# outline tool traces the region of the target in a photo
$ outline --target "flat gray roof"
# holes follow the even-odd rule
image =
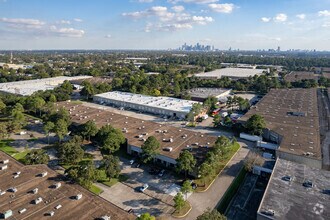
[[[128,103],[135,104],[144,105],[142,106],[157,108],[161,109],[187,113],[191,110],[193,104],[198,102],[180,99],[160,96],[158,97],[144,95],[125,92],[115,91],[113,92],[109,92],[100,94],[93,96],[96,97],[110,100]]]
[[[217,88],[195,88],[187,91],[193,97],[204,98],[208,98],[206,97],[212,96],[217,97],[223,95],[227,95],[225,94],[231,91],[231,89]]]
[[[0,83],[0,91],[8,93],[20,95],[25,96],[31,95],[35,92],[42,90],[42,91],[51,90],[60,85],[65,81],[68,80],[68,81],[72,80],[85,79],[92,78],[92,76],[75,76],[73,77],[61,76],[59,77],[47,78],[31,80],[19,81],[3,83]]]
[[[323,192],[323,190],[330,190],[330,171],[327,171],[309,167],[308,166],[281,159],[278,159],[276,163],[271,177],[258,210],[259,215],[267,211],[274,210],[274,216],[268,216],[272,219],[285,219],[289,220],[308,219],[330,219],[330,195]],[[315,185],[311,188],[307,188],[303,186],[303,183],[309,179]],[[285,181],[281,179],[285,176],[289,176],[293,177],[293,181]]]
[[[209,72],[207,72],[195,74],[196,77],[207,78],[219,78],[224,77],[247,78],[251,76],[258,75],[262,75],[265,70],[263,69],[254,69],[236,68],[221,68],[223,69],[219,69]]]

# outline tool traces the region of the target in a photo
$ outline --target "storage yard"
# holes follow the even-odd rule
[[[107,219],[106,217],[113,219],[135,219],[135,216],[129,214],[123,210],[95,195],[91,193],[79,185],[68,182],[65,178],[49,168],[45,165],[37,165],[25,166],[0,151],[0,167],[8,166],[0,171],[0,214],[7,215],[7,219],[35,219],[35,220],[52,218],[53,219]]]
[[[268,70],[260,69],[253,69],[235,68],[221,68],[223,69],[219,69],[209,72],[207,72],[195,74],[195,76],[200,78],[207,79],[215,79],[213,80],[219,79],[223,77],[228,77],[232,79],[235,79],[252,77],[256,75],[261,75],[265,74],[263,72]]]
[[[180,99],[167,97],[156,97],[137,94],[122,92],[114,91],[116,92],[111,92],[95,95],[93,98],[94,102],[102,104],[107,104],[114,105],[120,107],[129,108],[144,112],[155,114],[165,115],[173,117],[184,118],[188,114],[191,109],[193,104],[197,102]]]
[[[6,83],[0,83],[0,92],[8,93],[13,94],[19,95],[26,96],[32,95],[33,93],[41,90],[41,91],[52,90],[56,87],[60,85],[65,81],[68,80],[68,81],[72,80],[85,79],[91,78],[93,76],[77,76],[73,77],[62,76],[58,77],[40,79],[23,81],[10,82]]]
[[[258,210],[257,217],[258,220],[273,219],[286,219],[290,220],[303,219],[330,219],[330,172],[328,171],[311,168],[302,164],[291,162],[286,160],[278,159],[264,195]]]
[[[320,142],[318,108],[317,95],[317,88],[311,89],[273,89],[265,96],[261,100],[255,107],[251,108],[247,114],[240,119],[245,121],[254,114],[258,114],[264,117],[267,129],[264,131],[263,136],[266,140],[277,143],[281,145],[275,154],[281,158],[306,164],[314,167],[321,168],[322,166],[322,158]]]
[[[156,158],[166,166],[173,167],[176,163],[175,159],[178,157],[182,150],[186,149],[190,150],[200,164],[205,159],[206,154],[216,141],[217,137],[204,134],[199,132],[195,132],[170,126],[159,124],[154,122],[146,121],[118,114],[104,110],[102,106],[98,108],[87,107],[82,104],[76,104],[69,102],[62,102],[57,104],[56,103],[58,109],[61,107],[65,107],[70,113],[72,121],[77,124],[82,124],[90,120],[94,121],[100,127],[108,124],[116,128],[121,130],[124,134],[128,142],[128,147],[127,151],[129,154],[136,155],[141,151],[141,146],[149,136],[155,136],[160,143],[160,154]]]

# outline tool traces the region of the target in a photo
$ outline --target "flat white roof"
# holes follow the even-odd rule
[[[253,69],[235,68],[221,68],[223,69],[219,69],[209,72],[195,74],[196,77],[214,78],[229,77],[239,77],[246,78],[250,76],[258,75],[262,75],[264,70],[265,69]]]
[[[66,80],[74,80],[91,78],[93,76],[75,76],[73,77],[62,76],[58,77],[48,78],[32,80],[19,81],[4,83],[0,83],[0,91],[1,91],[14,94],[26,96],[31,95],[35,92],[40,90],[44,91],[49,90],[51,90],[60,85]]]
[[[193,104],[195,103],[199,103],[199,102],[180,99],[160,96],[158,97],[149,96],[124,92],[114,91],[115,92],[111,92],[95,95],[94,97],[102,98],[117,101],[129,103],[133,104],[137,104],[145,106],[150,107],[161,109],[174,111],[179,112],[183,112],[188,113],[191,109]]]

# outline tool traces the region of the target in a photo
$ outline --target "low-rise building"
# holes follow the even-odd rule
[[[8,93],[13,94],[19,95],[26,96],[32,95],[34,92],[41,91],[52,90],[56,87],[62,84],[65,80],[71,81],[69,80],[86,79],[93,77],[91,76],[77,76],[73,77],[61,76],[59,77],[47,78],[31,80],[21,81],[10,82],[4,83],[0,83],[0,92]]]
[[[189,113],[191,109],[193,104],[198,102],[180,99],[167,97],[156,97],[130,93],[124,92],[115,91],[113,92],[109,92],[96,95],[93,97],[93,101],[101,104],[105,104],[114,105],[120,107],[129,108],[143,112],[147,112],[149,113],[169,116],[173,117],[184,118]]]
[[[304,219],[330,219],[330,172],[327,171],[309,167],[305,165],[281,159],[277,159],[275,166],[257,213],[257,219],[260,220],[283,219],[291,220]]]
[[[205,101],[208,97],[214,97],[218,99],[218,100],[225,99],[226,99],[226,97],[230,95],[231,91],[231,89],[215,88],[195,88],[187,91],[193,101],[197,101],[201,102]]]
[[[321,169],[322,167],[322,156],[320,143],[319,120],[318,112],[317,89],[314,88],[310,89],[273,89],[265,96],[239,120],[244,123],[254,114],[259,114],[265,119],[266,125],[262,135],[265,140],[279,145],[279,147],[276,151],[276,156],[285,159]]]
[[[262,69],[255,69],[237,68],[221,68],[223,69],[218,69],[213,71],[200,73],[193,75],[199,78],[206,79],[211,79],[215,80],[219,79],[223,77],[228,77],[232,79],[236,79],[252,77],[256,75],[263,75],[266,70]]]

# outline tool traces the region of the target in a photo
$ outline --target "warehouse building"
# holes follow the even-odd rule
[[[214,97],[218,99],[219,100],[226,99],[226,97],[230,95],[231,91],[231,89],[215,88],[195,88],[187,91],[193,101],[196,101],[203,102],[209,97]]]
[[[290,82],[298,82],[304,80],[313,80],[318,81],[320,75],[313,73],[315,72],[299,71],[293,71],[284,76],[285,81]]]
[[[73,76],[75,77],[59,76],[61,77],[57,77],[40,79],[21,81],[10,82],[6,83],[0,83],[0,92],[8,93],[13,94],[25,96],[27,96],[31,95],[35,92],[40,91],[52,90],[56,87],[62,84],[63,84],[64,81],[68,80],[68,81],[72,80],[85,79],[92,78],[92,76]]]
[[[252,77],[256,75],[263,75],[264,73],[264,71],[268,71],[269,70],[261,69],[254,69],[236,68],[221,68],[223,69],[218,69],[210,72],[206,72],[200,73],[193,75],[199,78],[206,79],[211,79],[215,80],[219,79],[223,77],[228,77],[232,79],[238,79]]]
[[[258,114],[264,117],[266,124],[266,128],[263,132],[263,138],[267,141],[274,143],[279,144],[279,148],[276,151],[276,156],[285,159],[321,169],[322,167],[322,156],[320,142],[319,121],[317,95],[317,89],[313,88],[311,89],[273,89],[265,96],[261,100],[258,104],[250,109],[249,112],[240,119],[243,123],[249,119],[253,114]]]
[[[74,184],[65,177],[52,170],[45,165],[29,165],[25,166],[6,154],[0,151],[0,166],[5,162],[9,169],[4,170],[0,170],[0,218],[8,217],[5,219],[26,219],[33,220],[52,219],[56,220],[69,219],[79,219],[83,220],[92,219],[101,219],[102,216],[108,216],[112,219],[125,220],[135,219],[134,215],[132,215],[100,197],[95,195],[81,186]]]
[[[156,122],[147,121],[114,113],[103,109],[103,107],[97,108],[88,107],[83,104],[77,104],[70,102],[57,103],[57,109],[63,107],[70,112],[71,119],[75,125],[79,125],[85,123],[90,120],[95,122],[98,127],[101,127],[105,125],[110,125],[122,131],[127,141],[127,153],[138,157],[142,152],[141,147],[148,137],[153,136],[160,142],[160,151],[156,158],[158,164],[166,167],[173,168],[176,164],[176,160],[183,150],[188,150],[193,154],[197,161],[198,166],[205,160],[207,152],[212,148],[218,137],[208,135],[201,133],[166,125],[155,123]]]
[[[296,163],[281,159],[278,159],[276,163],[259,207],[257,214],[257,220],[284,219],[291,220],[304,219],[330,219],[330,172],[328,171],[308,167],[302,164]]]
[[[175,98],[165,97],[156,97],[130,93],[116,91],[114,92],[109,92],[101,94],[95,95],[93,98],[94,102],[102,104],[114,105],[120,107],[129,108],[143,112],[147,112],[149,113],[169,116],[173,117],[184,118],[188,114],[191,109],[193,104],[198,102],[179,99]]]

